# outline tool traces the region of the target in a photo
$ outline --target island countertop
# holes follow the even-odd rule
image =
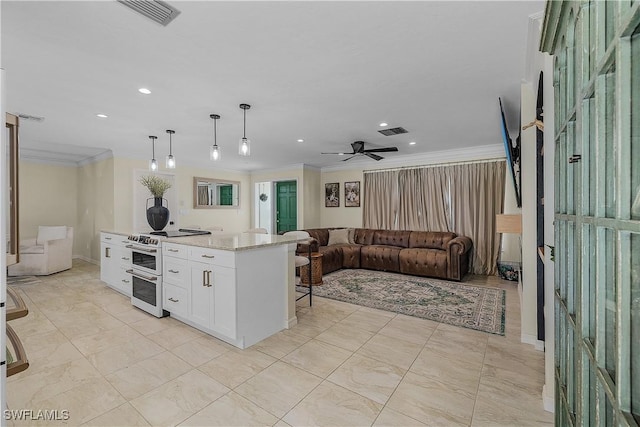
[[[247,250],[270,246],[274,246],[295,243],[300,239],[293,237],[277,235],[252,233],[225,233],[213,232],[212,234],[169,238],[157,236],[163,242],[191,246],[233,251],[238,251]]]

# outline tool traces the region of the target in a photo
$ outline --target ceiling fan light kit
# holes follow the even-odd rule
[[[243,136],[239,142],[239,154],[242,156],[250,156],[250,140],[246,136],[246,111],[252,107],[248,104],[242,104],[238,105],[243,111],[244,116],[243,123]]]
[[[152,158],[149,162],[149,170],[152,171],[157,171],[158,169],[158,163],[156,159],[155,158],[155,141],[157,138],[157,136],[148,136],[150,137],[148,138],[152,140]]]
[[[176,165],[175,159],[173,155],[172,154],[172,135],[176,133],[175,132],[174,130],[165,130],[167,131],[165,132],[169,134],[170,142],[170,150],[169,154],[166,158],[166,168],[169,169],[175,169]]]
[[[212,161],[216,161],[220,160],[221,155],[220,150],[217,144],[217,120],[220,119],[220,115],[215,114],[211,114],[209,118],[213,119],[214,127],[214,144],[211,146],[210,151],[210,158]]]

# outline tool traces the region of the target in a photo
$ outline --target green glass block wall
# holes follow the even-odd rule
[[[565,426],[638,426],[640,422],[640,0],[608,1],[547,1],[541,46],[541,50],[554,55],[554,100],[545,100],[554,104],[555,186],[555,313],[556,425]]]

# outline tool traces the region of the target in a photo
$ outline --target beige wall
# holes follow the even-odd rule
[[[363,169],[355,169],[351,170],[346,170],[323,172],[320,187],[320,195],[319,199],[321,203],[320,211],[321,213],[321,227],[353,227],[357,228],[362,227],[363,187]],[[361,194],[360,207],[345,207],[344,182],[360,181]],[[338,182],[340,186],[340,207],[325,207],[324,199],[326,183],[334,183]]]
[[[249,175],[244,173],[221,170],[196,168],[184,165],[170,171],[175,177],[176,186],[175,193],[177,209],[171,209],[170,218],[176,224],[167,227],[170,229],[193,225],[204,227],[221,225],[225,232],[240,232],[250,228],[250,202],[251,192]],[[136,232],[133,221],[134,185],[134,171],[148,171],[148,161],[135,159],[115,158],[114,164],[115,207],[114,212],[114,226],[116,230]],[[240,181],[240,205],[238,209],[193,209],[193,177],[201,177],[236,181]],[[145,203],[145,199],[138,202]]]
[[[77,202],[77,213],[76,240],[77,244],[73,252],[88,261],[100,262],[100,230],[114,230],[114,159],[108,159],[75,168],[78,179]]]
[[[321,190],[320,192],[322,177],[321,171],[318,169],[305,167],[304,172],[303,189],[302,193],[304,197],[303,214],[303,219],[304,227],[298,227],[301,228],[316,228],[321,226],[321,212],[320,208],[323,198]]]
[[[78,181],[76,173],[77,167],[62,166],[23,161],[19,162],[19,207],[20,239],[36,238],[39,225],[64,225],[76,227],[77,219],[77,191]],[[79,238],[75,234],[74,253],[77,252]]]

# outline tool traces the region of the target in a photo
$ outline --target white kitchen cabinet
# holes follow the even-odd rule
[[[281,241],[279,236],[242,236],[219,237],[199,236],[184,239],[186,243],[177,243],[183,239],[178,238],[163,242],[163,257],[164,309],[170,312],[172,317],[240,348],[245,348],[288,327],[289,274],[293,264],[289,260],[288,241]],[[244,246],[242,240],[253,239]],[[235,249],[221,249],[233,245]]]
[[[131,275],[125,271],[132,268],[132,259],[131,250],[125,247],[130,243],[126,237],[122,235],[111,233],[102,233],[101,234],[101,267],[100,276],[101,280],[114,289],[130,297],[132,290]]]

